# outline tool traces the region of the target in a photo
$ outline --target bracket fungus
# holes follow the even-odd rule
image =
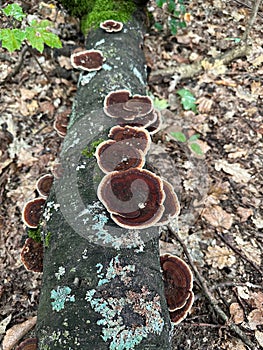
[[[136,127],[132,127],[127,125],[123,127],[118,125],[111,128],[108,135],[109,137],[110,138],[118,142],[123,141],[128,145],[135,148],[139,149],[145,154],[147,153],[150,147],[151,143],[151,139],[150,135],[148,131],[142,128]]]
[[[150,134],[152,135],[160,131],[162,124],[162,119],[160,111],[156,110],[153,110],[153,112],[155,115],[155,120],[153,121],[147,126],[146,127]]]
[[[163,225],[168,224],[170,220],[178,216],[180,211],[180,204],[177,196],[175,192],[174,191],[173,187],[170,183],[165,180],[161,180],[163,181],[163,189],[165,193],[165,197],[164,206],[165,209],[163,214],[161,218],[158,222],[157,225]]]
[[[121,31],[123,27],[123,23],[121,22],[110,19],[105,21],[101,23],[100,24],[100,28],[105,30],[106,32],[111,33],[115,32],[119,32]]]
[[[76,52],[71,55],[71,63],[73,67],[77,69],[81,69],[87,71],[96,71],[101,69],[104,61],[106,60],[103,56],[102,52],[99,50],[86,50],[84,51]]]
[[[115,171],[122,171],[127,170],[131,168],[142,168],[145,162],[145,158],[142,151],[134,147],[132,147],[124,141],[107,140],[101,143],[96,149],[95,156],[96,156],[98,165],[103,172],[107,173]]]
[[[40,218],[42,214],[43,210],[46,201],[43,197],[39,197],[29,201],[25,204],[22,214],[22,219],[26,226],[30,228],[37,228],[39,224]]]
[[[27,338],[29,339],[25,339],[23,342],[22,341],[16,349],[17,350],[37,350],[38,343],[38,339],[36,338]]]
[[[70,109],[66,109],[65,111],[60,113],[56,115],[55,120],[53,126],[56,131],[60,137],[65,137],[67,133],[67,128],[69,120],[68,117],[71,111]]]
[[[50,174],[46,174],[46,175],[41,176],[38,180],[36,184],[36,188],[40,196],[44,197],[42,198],[47,198],[50,192],[52,184],[53,184],[54,176]]]
[[[33,239],[31,238],[27,238],[21,252],[20,257],[22,262],[27,270],[35,272],[42,272],[43,270],[43,253],[44,255],[43,249],[43,245],[41,242],[37,242]]]
[[[164,286],[164,290],[167,303],[170,314],[171,321],[176,324],[180,323],[184,319],[185,319],[192,306],[194,300],[194,296],[192,291],[193,283],[193,275],[187,264],[183,260],[176,256],[168,254],[163,254],[160,258],[161,267],[163,272]]]
[[[149,114],[153,109],[153,104],[151,98],[147,96],[137,95],[132,96],[129,90],[117,90],[111,92],[105,97],[104,102],[104,111],[107,116],[114,118],[118,118],[127,121],[135,120],[137,118],[145,116]]]
[[[97,194],[99,199],[104,205],[110,214],[114,222],[120,226],[126,228],[143,229],[151,226],[158,222],[164,211],[163,203],[165,199],[165,194],[163,190],[163,184],[161,178],[153,173],[147,170],[135,168],[120,172],[118,171],[112,172],[106,175],[99,184]]]

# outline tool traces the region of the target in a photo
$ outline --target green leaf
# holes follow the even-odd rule
[[[169,0],[168,6],[168,10],[171,14],[175,9],[176,5],[175,6],[175,1],[173,0]]]
[[[198,155],[203,155],[203,152],[200,146],[198,145],[200,144],[194,143],[190,143],[189,146],[192,151]]]
[[[21,48],[23,40],[25,39],[25,32],[21,31],[23,30],[15,29],[1,29],[0,32],[0,40],[2,40],[2,47],[6,48],[9,52],[12,52]]]
[[[155,28],[159,31],[161,31],[163,29],[163,25],[159,22],[156,22],[154,25]]]
[[[179,21],[178,25],[180,29],[181,28],[182,30],[182,28],[186,28],[187,26],[185,21]]]
[[[14,4],[10,4],[8,5],[2,10],[6,16],[10,16],[19,21],[23,21],[21,20],[26,16],[23,11],[22,7],[15,3]]]
[[[156,0],[156,4],[160,9],[162,7],[165,2],[166,4],[166,0]]]
[[[169,22],[169,27],[172,35],[176,35],[177,34],[177,30],[179,26],[179,21],[176,19],[171,19]]]
[[[195,112],[197,112],[196,99],[192,93],[189,90],[185,89],[181,89],[177,91],[177,94],[181,96],[181,102],[185,110],[191,110]]]
[[[156,97],[154,97],[153,100],[153,104],[155,109],[161,110],[166,109],[169,105],[168,101],[165,99],[160,99]]]
[[[199,134],[195,134],[191,136],[188,141],[191,142],[191,141],[195,141],[200,138],[200,135]]]
[[[186,142],[187,140],[187,139],[184,133],[180,132],[172,132],[169,134],[177,140],[177,141],[182,142]]]
[[[38,22],[35,20],[33,20],[30,25],[30,26],[26,28],[26,37],[30,45],[37,50],[42,53],[44,49],[44,44],[48,45],[49,47],[56,48],[61,48],[62,46],[61,42],[59,38],[56,34],[50,32],[47,28],[53,23],[49,22],[51,21],[45,20]]]

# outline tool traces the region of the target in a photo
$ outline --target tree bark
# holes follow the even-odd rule
[[[101,138],[107,139],[107,133],[113,122],[103,112],[103,100],[110,91],[121,89],[128,89],[134,94],[145,94],[146,84],[146,67],[142,50],[143,36],[143,11],[138,11],[120,33],[108,34],[99,29],[91,31],[87,38],[87,49],[101,50],[106,58],[102,70],[95,72],[81,73],[78,84],[78,91],[74,102],[67,135],[64,141],[60,160],[63,170],[63,176],[55,182],[45,208],[42,225],[45,247],[43,282],[38,312],[37,333],[39,350],[74,349],[88,350],[97,349],[142,349],[158,349],[167,350],[171,349],[171,326],[165,298],[159,260],[158,231],[156,227],[140,230],[128,230],[117,226],[109,219],[109,215],[97,198],[96,189],[103,176],[98,168],[94,157],[87,157],[87,150],[91,150],[93,142]]]

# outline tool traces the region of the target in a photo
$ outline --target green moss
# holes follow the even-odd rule
[[[50,241],[52,234],[53,233],[49,232],[45,235],[44,242],[44,246],[48,248],[49,246]]]
[[[135,10],[136,6],[134,4],[131,0],[95,0],[94,7],[93,5],[92,11],[86,13],[86,15],[82,18],[81,23],[81,31],[85,34],[92,28],[97,28],[101,22],[106,21],[104,20],[111,19],[116,20],[124,23],[128,21]]]
[[[40,226],[37,226],[39,227],[35,229],[31,228],[28,228],[27,231],[28,237],[32,238],[35,241],[40,243],[42,241],[41,230]]]
[[[59,1],[68,12],[73,16],[81,18],[83,16],[92,11],[93,5],[94,7],[95,0],[61,0]]]
[[[93,157],[95,152],[98,145],[104,141],[104,139],[101,139],[101,138],[97,140],[92,142],[90,146],[91,147],[86,147],[86,148],[82,150],[81,154],[86,157],[88,158],[92,158]]]

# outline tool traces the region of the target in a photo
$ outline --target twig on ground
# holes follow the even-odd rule
[[[240,5],[247,8],[252,9],[252,7],[248,4],[242,2],[238,0],[232,0],[234,1]],[[258,17],[259,15],[262,19],[263,18],[262,14],[258,13]]]
[[[240,256],[242,260],[244,260],[250,264],[254,269],[258,271],[260,275],[263,275],[262,269],[252,261],[245,256],[241,251],[241,250],[231,244],[223,235],[216,231],[216,235],[231,249],[238,255]]]
[[[248,39],[250,33],[257,16],[260,4],[261,4],[262,0],[255,0],[252,10],[252,12],[246,29],[244,34],[243,39],[246,45],[247,45]]]
[[[179,243],[182,247],[185,254],[188,260],[188,262],[194,272],[195,275],[197,279],[201,286],[204,295],[207,299],[208,300],[217,316],[228,326],[231,331],[243,341],[246,345],[252,349],[255,348],[253,344],[242,330],[236,325],[231,322],[228,317],[225,313],[219,306],[217,302],[208,289],[206,282],[202,275],[199,272],[197,268],[194,264],[193,260],[186,246],[179,236],[171,226],[170,224],[168,227],[170,231],[174,237]]]
[[[40,67],[41,71],[47,80],[50,82],[50,80],[43,68],[35,54],[32,49],[32,48],[27,45],[28,48],[32,56],[35,60],[39,67]]]

